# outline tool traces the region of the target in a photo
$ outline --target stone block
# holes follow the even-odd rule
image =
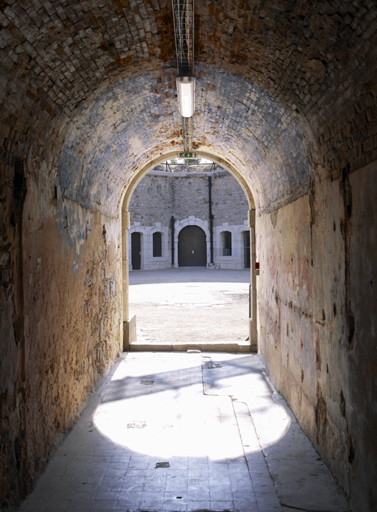
[[[135,315],[128,321],[124,321],[123,324],[123,351],[125,352],[130,350],[130,348],[131,344],[136,342],[137,340],[136,321],[136,315]]]

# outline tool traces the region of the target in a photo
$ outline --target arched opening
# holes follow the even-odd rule
[[[206,254],[206,237],[204,232],[199,226],[187,226],[181,230],[178,236],[178,267],[193,266],[206,266],[207,261]]]
[[[168,249],[171,267],[190,267],[210,265],[211,243],[210,222],[193,216],[189,217],[170,224],[169,230],[166,231],[166,238],[164,243]],[[135,173],[134,177],[127,185],[124,191],[122,210],[123,280],[123,347],[125,351],[132,350],[132,344],[136,342],[136,319],[130,315],[129,294],[129,277],[128,272],[130,268],[128,261],[129,254],[128,245],[131,241],[128,234],[131,224],[129,207],[133,193],[144,176],[158,164],[177,157],[177,153],[169,153],[153,160]],[[249,245],[252,265],[246,263],[242,240],[242,234],[246,229],[242,226],[223,229],[218,227],[215,235],[215,253],[218,249],[222,230],[230,234],[226,241],[228,254],[234,254],[240,261],[239,269],[254,267],[255,255],[255,209],[253,196],[249,185],[240,171],[222,157],[208,153],[200,152],[199,157],[207,159],[218,164],[235,178],[246,196],[248,208],[245,224],[249,226]],[[248,346],[251,351],[257,351],[257,321],[256,317],[257,305],[256,282],[254,273],[249,273],[250,283],[248,314],[248,336],[243,339],[248,341]],[[230,269],[228,256],[224,257],[222,247],[218,254],[221,260],[221,268]],[[154,251],[156,242],[151,232],[150,237],[150,252]],[[161,227],[155,227],[152,232],[161,231]],[[155,226],[161,226],[157,222]]]
[[[377,455],[372,416],[377,407],[377,392],[375,352],[376,254],[377,85],[377,3],[372,1],[272,2],[235,2],[195,2],[194,31],[196,99],[191,138],[196,151],[215,152],[241,181],[249,182],[258,203],[258,255],[260,263],[258,310],[261,354],[275,383],[353,501],[351,509],[377,511]],[[1,2],[1,154],[0,341],[2,472],[0,503],[27,491],[44,466],[55,445],[81,411],[88,393],[109,369],[122,341],[120,201],[125,186],[131,192],[138,178],[151,166],[151,159],[167,159],[166,153],[182,151],[182,121],[177,102],[173,12],[171,3],[140,1],[129,10],[126,2],[81,2],[41,2]],[[254,278],[253,204],[250,199],[251,283]],[[142,234],[142,268],[145,252],[152,254],[151,231]],[[239,233],[232,230],[232,251],[243,251]],[[170,259],[167,240],[169,232],[163,232],[163,257]],[[126,253],[125,292],[131,259]],[[308,507],[281,500],[289,506]],[[43,30],[38,23],[43,12]],[[188,28],[183,16],[181,29]]]
[[[131,261],[132,269],[135,270],[140,270],[141,268],[141,233],[139,232],[133,232],[131,235]]]
[[[223,231],[222,234],[222,244],[223,256],[231,256],[232,254],[232,233],[229,231]]]
[[[162,255],[162,233],[158,232],[154,232],[156,233],[153,233],[153,257],[161,257]]]

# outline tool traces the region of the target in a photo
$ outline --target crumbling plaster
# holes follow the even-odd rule
[[[174,140],[158,134],[158,124],[150,131],[141,129],[137,137],[126,131],[113,139],[112,121],[122,109],[116,107],[115,98],[125,107],[133,102],[110,93],[92,107],[90,120],[63,124],[61,130],[48,132],[57,143],[58,158],[48,150],[36,162],[32,157],[39,149],[35,142],[21,166],[27,192],[18,197],[14,180],[9,194],[14,199],[7,205],[16,212],[13,246],[13,268],[24,288],[18,287],[14,298],[5,298],[3,336],[12,341],[2,348],[7,367],[2,385],[4,429],[12,435],[3,439],[3,466],[14,482],[9,500],[27,493],[59,438],[70,427],[84,403],[90,389],[106,372],[120,347],[121,334],[120,251],[120,232],[119,207],[124,191],[122,183],[132,186],[144,161],[169,149],[180,144],[178,123]],[[353,432],[343,414],[355,407],[363,418],[367,404],[361,412],[355,398],[349,402],[349,358],[347,350],[338,345],[345,332],[345,243],[342,235],[350,237],[342,219],[357,172],[330,181],[329,174],[318,167],[312,172],[304,145],[297,151],[289,145],[285,159],[297,158],[295,165],[287,167],[276,160],[266,177],[267,167],[247,151],[264,131],[241,132],[239,142],[228,126],[225,131],[234,135],[220,139],[212,133],[212,142],[203,148],[223,155],[238,171],[255,195],[258,214],[259,257],[271,274],[259,279],[260,350],[278,387],[289,400],[295,413],[347,491],[361,501],[373,476],[370,470],[362,482],[358,476],[367,473],[363,457],[370,437],[356,447],[356,440],[365,433],[357,424]],[[270,119],[277,135],[279,130],[276,112],[285,113],[277,107]],[[198,133],[206,133],[206,127],[194,120]],[[48,411],[48,422],[41,428],[39,419]],[[273,164],[272,140],[266,162]],[[106,107],[99,119],[96,112],[102,102]],[[337,321],[329,320],[336,303]],[[277,169],[282,173],[280,182],[272,173]],[[292,123],[287,132],[294,138],[295,131]],[[329,210],[335,221],[327,223]],[[41,388],[42,400],[33,392]],[[65,134],[66,138],[61,153],[59,147]],[[19,328],[21,342],[15,340]],[[121,148],[127,157],[121,160]],[[16,326],[14,334],[9,322]],[[284,278],[282,268],[288,268]],[[63,346],[63,355],[57,350]]]
[[[96,212],[90,212],[79,205],[60,196],[59,191],[43,172],[34,175],[35,168],[31,158],[17,165],[16,176],[9,196],[14,198],[8,205],[9,224],[2,223],[2,241],[7,240],[11,249],[10,256],[2,258],[0,374],[0,392],[1,396],[0,427],[1,431],[0,452],[1,469],[0,474],[1,506],[6,508],[14,505],[32,489],[36,478],[44,468],[56,445],[74,424],[89,395],[109,371],[119,350],[122,335],[120,282],[121,276],[119,221]]]
[[[372,426],[376,424],[377,415],[376,346],[376,319],[371,304],[375,304],[376,268],[372,263],[377,253],[375,229],[376,207],[376,164],[372,164],[350,175],[344,170],[342,177],[332,181],[318,178],[313,182],[310,193],[271,214],[261,215],[257,220],[257,257],[262,264],[258,281],[258,312],[260,352],[277,386],[288,400],[299,421],[344,488],[351,496],[354,510],[367,510],[376,502],[375,481],[376,444]],[[349,192],[345,197],[344,188],[348,181]]]
[[[261,269],[259,280],[260,349],[273,378],[343,486],[349,491],[354,509],[369,512],[377,509],[375,460],[376,390],[375,261],[377,121],[376,97],[377,13],[374,1],[267,2],[207,1],[196,1],[195,61],[198,80],[198,112],[194,119],[194,141],[204,150],[234,166],[243,185],[256,199]],[[164,1],[120,2],[21,2],[0,1],[0,144],[0,264],[1,276],[0,299],[0,506],[16,504],[30,489],[54,447],[78,415],[92,386],[105,374],[117,353],[121,336],[120,245],[120,202],[136,182],[131,181],[154,160],[181,149],[181,128],[174,90],[175,52],[170,3]]]
[[[168,151],[181,150],[181,121],[176,106],[177,101],[174,83],[175,69],[171,69],[169,73],[149,73],[141,75],[119,85],[81,113],[73,123],[62,151],[58,168],[58,178],[63,195],[84,205],[112,215],[116,214],[124,184],[132,181],[133,174],[150,160]],[[194,124],[195,142],[202,151],[212,151],[225,156],[232,165],[240,169],[258,201],[260,210],[270,209],[301,195],[307,191],[312,173],[305,142],[310,136],[310,130],[299,117],[289,112],[258,87],[247,81],[218,69],[198,65],[197,74],[198,78]],[[208,75],[213,86],[208,89]],[[162,93],[165,97],[162,102],[158,100]],[[253,123],[246,122],[251,115]]]

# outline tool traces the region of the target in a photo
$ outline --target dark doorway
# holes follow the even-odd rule
[[[249,230],[247,231],[243,231],[244,251],[244,267],[246,268],[250,268],[250,232]]]
[[[155,232],[157,233],[153,233],[153,257],[161,257],[162,255],[162,234],[159,232]]]
[[[223,233],[222,231],[223,251],[223,256],[231,256],[232,254],[232,237],[231,232],[227,231],[224,231]]]
[[[141,235],[139,232],[135,232],[131,234],[131,255],[132,261],[131,259],[132,269],[135,270],[140,270],[141,266]]]
[[[207,261],[206,256],[206,236],[204,231],[197,226],[187,226],[180,231],[178,238],[178,266],[206,266]]]

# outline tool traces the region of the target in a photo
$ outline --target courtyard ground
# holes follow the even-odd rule
[[[197,343],[203,344],[214,343],[222,344],[235,343],[246,346],[249,335],[249,295],[250,269],[240,270],[229,270],[209,269],[202,267],[183,267],[181,268],[152,271],[131,271],[129,276],[130,282],[129,292],[130,316],[136,315],[137,337],[138,343],[151,344],[151,349],[158,344],[170,345]]]

